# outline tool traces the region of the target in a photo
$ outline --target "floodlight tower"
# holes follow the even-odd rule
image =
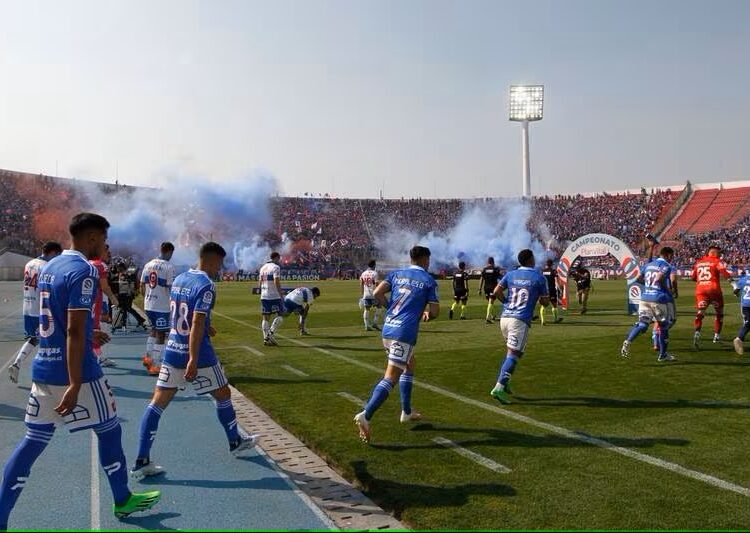
[[[522,122],[522,153],[523,175],[523,197],[527,198],[531,196],[530,165],[529,158],[529,122],[541,120],[543,116],[543,103],[544,85],[511,85],[509,95],[509,121]]]

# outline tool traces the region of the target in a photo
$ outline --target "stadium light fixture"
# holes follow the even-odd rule
[[[529,158],[529,122],[541,120],[543,115],[544,85],[511,85],[509,93],[509,121],[522,122],[522,155],[523,177],[523,197],[531,197],[530,163]]]

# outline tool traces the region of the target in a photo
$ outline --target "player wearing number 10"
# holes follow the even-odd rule
[[[135,467],[130,472],[131,478],[138,480],[163,473],[164,469],[150,461],[150,453],[161,416],[179,389],[184,388],[189,381],[198,395],[211,394],[216,401],[217,416],[226,433],[230,451],[235,454],[254,445],[256,437],[240,435],[227,379],[209,338],[215,334],[210,317],[216,298],[215,286],[212,280],[221,270],[226,251],[214,241],[203,245],[200,250],[198,269],[192,269],[176,277],[170,290],[170,320],[171,328],[154,394],[142,417],[140,428],[139,448]]]
[[[502,333],[506,341],[507,349],[506,357],[500,368],[495,386],[489,394],[501,403],[510,404],[509,393],[510,395],[509,383],[516,366],[525,351],[529,330],[537,302],[546,307],[550,304],[547,281],[543,275],[535,269],[535,260],[532,250],[525,249],[518,253],[518,262],[521,266],[516,270],[510,271],[501,279],[493,294],[503,302],[503,310],[500,323]],[[508,294],[503,294],[506,289]]]

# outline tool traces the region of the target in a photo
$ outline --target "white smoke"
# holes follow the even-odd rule
[[[469,267],[480,267],[485,264],[489,256],[494,257],[496,265],[509,268],[517,265],[517,254],[521,249],[532,249],[539,265],[548,257],[547,246],[534,239],[526,227],[532,213],[530,204],[518,199],[499,199],[490,202],[474,203],[466,203],[461,217],[456,225],[443,235],[433,232],[423,235],[391,227],[382,235],[376,236],[376,245],[385,261],[395,264],[403,264],[408,262],[408,251],[415,245],[427,246],[431,251],[431,269],[454,266],[460,261],[465,261]],[[546,229],[550,242],[554,240]]]

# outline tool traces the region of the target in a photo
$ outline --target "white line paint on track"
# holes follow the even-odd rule
[[[582,442],[670,471],[679,475],[711,485],[715,487],[745,496],[750,498],[750,489],[714,476],[707,474],[627,448],[616,445],[608,441],[576,432],[511,411],[506,409],[455,393],[446,389],[416,379],[413,385],[451,399],[467,404],[564,437]],[[277,336],[300,346],[312,349],[344,362],[381,374],[383,369],[344,355],[288,337]],[[246,321],[240,320],[214,310],[215,314],[240,324],[260,329]]]

